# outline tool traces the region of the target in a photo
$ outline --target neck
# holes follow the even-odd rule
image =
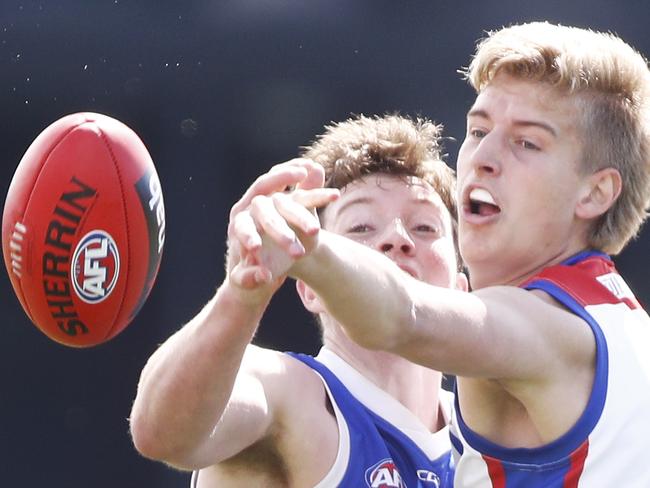
[[[556,265],[585,250],[585,246],[576,246],[570,248],[564,249],[560,252],[552,256],[547,256],[534,262],[524,262],[522,266],[513,266],[509,268],[503,266],[504,262],[493,262],[493,261],[482,263],[468,264],[471,285],[472,291],[491,286],[518,286],[547,267]]]
[[[442,377],[441,373],[416,364],[396,355],[390,353],[365,349],[348,339],[340,329],[336,332],[334,327],[329,326],[325,328],[324,345],[353,367],[367,379],[393,397],[413,413],[433,432],[438,431],[444,425],[445,421],[439,413],[439,391]]]

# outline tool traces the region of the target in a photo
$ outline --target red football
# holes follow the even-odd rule
[[[63,117],[46,128],[29,147],[17,168],[7,193],[2,222],[2,245],[5,263],[15,292],[24,310],[35,325],[50,338],[67,346],[82,347],[95,345],[109,340],[125,328],[143,305],[155,281],[163,249],[165,230],[165,215],[161,187],[152,159],[140,138],[122,122],[97,113],[78,113]]]

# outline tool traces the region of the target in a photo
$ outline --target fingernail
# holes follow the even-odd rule
[[[305,229],[305,233],[309,235],[312,235],[316,233],[320,230],[320,227],[317,225],[307,225]]]

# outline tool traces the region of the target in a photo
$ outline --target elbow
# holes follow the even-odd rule
[[[354,329],[346,329],[346,333],[351,340],[360,346],[366,349],[373,350],[383,350],[384,343],[378,336],[374,336],[370,334],[364,334],[354,331]]]
[[[129,420],[130,426],[130,432],[133,444],[138,453],[146,458],[158,461],[167,461],[170,456],[169,450],[164,448],[165,444],[161,440],[154,427],[144,419],[142,415],[133,413]]]
[[[365,327],[354,328],[359,333],[352,339],[360,345],[368,349],[398,354],[405,344],[411,342],[416,335],[417,307],[408,292],[394,294],[391,300],[386,300],[383,304],[383,311],[376,312],[376,319],[370,324],[364,317]],[[398,286],[394,287],[399,290]]]
[[[136,450],[141,456],[154,461],[160,462],[180,470],[193,470],[200,469],[206,466],[199,454],[198,445],[180,441],[181,436],[175,435],[147,419],[147,415],[134,412],[129,420],[129,425],[132,442]]]
[[[415,333],[415,327],[417,312],[417,308],[410,295],[409,291],[401,288],[397,283],[393,285],[395,292],[378,300],[373,300],[372,303],[365,300],[358,300],[364,302],[364,307],[360,308],[353,303],[338,304],[334,307],[328,308],[328,312],[343,328],[350,339],[362,347],[368,349],[394,353],[402,347],[403,343],[411,341],[411,335]],[[387,284],[386,289],[391,288]]]
[[[385,319],[378,323],[376,327],[363,336],[357,342],[365,348],[373,350],[379,350],[399,355],[405,344],[412,342],[416,334],[416,321],[415,306],[410,307],[405,307],[396,314],[386,314]]]
[[[185,452],[182,447],[173,441],[156,423],[151,421],[146,414],[138,413],[134,411],[129,420],[130,431],[132,442],[137,452],[145,458],[165,463],[181,469],[188,468],[183,461]]]
[[[350,339],[365,349],[388,352],[394,353],[399,350],[400,346],[404,339],[399,321],[389,323],[388,321],[385,325],[377,324],[377,327],[370,330],[365,330],[359,327],[345,327],[346,333]]]

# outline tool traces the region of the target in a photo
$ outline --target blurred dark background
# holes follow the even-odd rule
[[[50,341],[28,321],[12,291],[6,273],[0,275],[2,334],[0,341],[0,486],[67,488],[155,488],[188,487],[189,476],[140,457],[130,443],[127,419],[141,368],[155,348],[200,309],[223,279],[224,239],[229,208],[256,176],[276,163],[290,158],[329,122],[342,120],[352,113],[376,114],[389,111],[431,117],[446,126],[448,161],[453,164],[464,130],[464,116],[474,96],[456,72],[468,63],[475,42],[487,30],[517,21],[547,20],[616,32],[646,54],[650,54],[650,33],[647,28],[650,6],[644,1],[502,1],[274,0],[95,0],[1,1],[0,10],[0,129],[2,201],[23,152],[40,131],[60,116],[79,111],[97,111],[122,120],[141,136],[156,163],[164,191],[167,216],[166,246],[158,279],[146,305],[132,324],[118,337],[99,347],[77,351]],[[291,286],[285,286],[273,301],[257,340],[268,347],[316,352],[319,340],[310,317],[302,308]],[[650,303],[650,286],[646,282],[648,230],[616,260],[642,302]]]

